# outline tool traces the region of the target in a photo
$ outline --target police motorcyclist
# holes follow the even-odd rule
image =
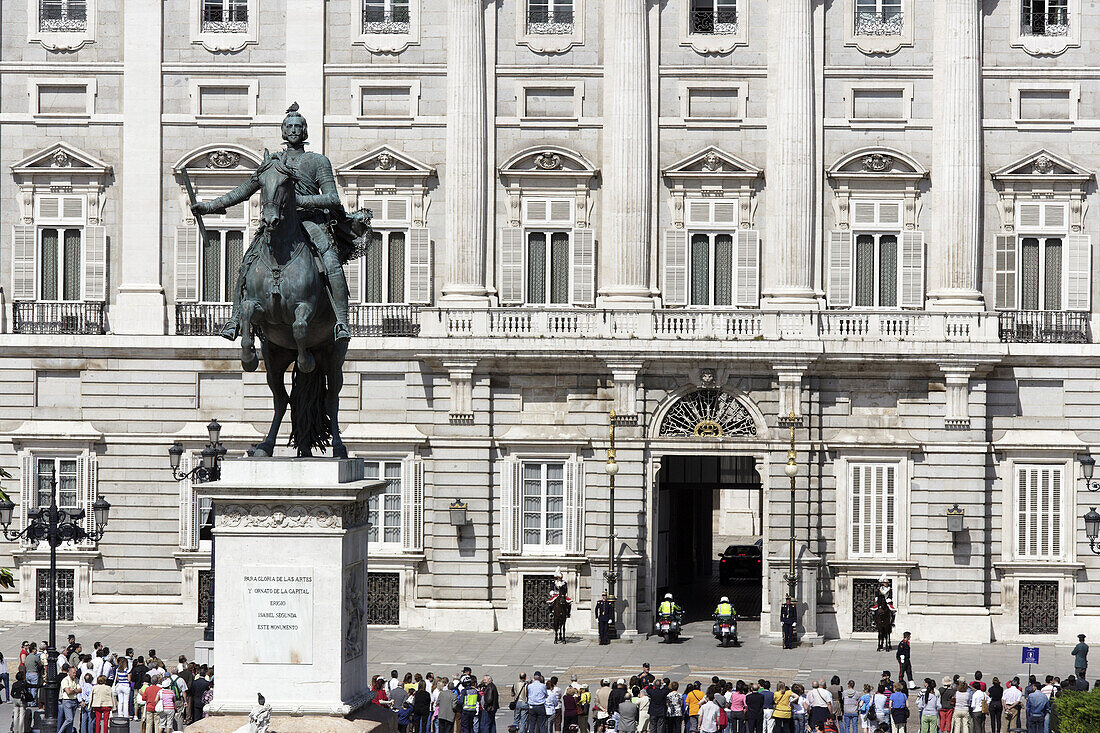
[[[679,604],[675,603],[671,593],[666,593],[662,602],[658,608],[658,616],[670,616],[679,621],[683,611]]]
[[[730,603],[728,597],[722,596],[713,614],[714,618],[718,620],[731,620],[736,615],[736,611]]]

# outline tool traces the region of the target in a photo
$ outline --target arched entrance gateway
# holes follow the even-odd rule
[[[713,376],[704,370],[702,386],[692,385],[671,394],[656,415],[650,437],[650,511],[648,595],[655,604],[665,592],[672,592],[685,608],[687,621],[708,620],[720,596],[728,595],[742,618],[759,619],[763,592],[764,563],[762,549],[765,540],[766,514],[761,475],[767,452],[764,442],[767,431],[762,415],[745,395],[713,385]]]

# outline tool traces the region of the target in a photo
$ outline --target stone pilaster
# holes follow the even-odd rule
[[[309,125],[309,151],[324,152],[324,98],[325,0],[296,0],[293,14],[289,14],[286,29],[287,62],[286,67],[286,90],[287,106],[296,100]]]
[[[125,121],[122,129],[121,228],[110,240],[111,248],[120,249],[117,298],[110,314],[111,330],[117,333],[136,334],[166,334],[166,303],[161,279],[162,215],[161,193],[163,185],[161,149],[163,3],[127,0],[121,16],[123,31],[122,117]]]
[[[982,307],[982,295],[978,289],[981,234],[981,46],[980,3],[973,0],[935,0],[934,17],[935,38],[933,71],[934,103],[934,125],[933,148],[936,152],[933,186],[937,203],[939,228],[928,254],[930,307],[953,309]]]
[[[769,18],[768,82],[770,86],[770,105],[766,170],[768,197],[768,225],[763,295],[765,306],[812,306],[815,302],[813,273],[815,221],[815,188],[816,184],[813,45],[814,32],[811,0],[787,0],[767,3]]]
[[[649,286],[649,264],[652,191],[650,105],[650,69],[647,0],[603,0],[604,48],[604,113],[603,218],[600,302],[606,306],[652,304],[653,298]]]
[[[450,261],[448,277],[441,296],[447,301],[485,301],[487,297],[486,280],[486,232],[488,172],[485,27],[482,0],[448,0],[447,72],[448,85],[446,147],[445,200],[447,255]]]

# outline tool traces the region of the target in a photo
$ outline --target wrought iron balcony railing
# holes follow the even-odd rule
[[[246,33],[248,29],[248,21],[247,6],[239,5],[233,5],[228,7],[207,7],[203,9],[201,21],[201,31],[205,33]]]
[[[870,11],[857,11],[855,18],[855,34],[861,36],[888,36],[901,35],[903,28],[903,17],[901,12],[896,10],[878,12]]]
[[[418,336],[420,331],[419,307],[410,305],[372,304],[354,304],[349,307],[349,326],[353,336]]]
[[[1029,343],[1091,343],[1089,316],[1088,312],[1056,311],[1003,311],[998,314],[999,337],[1002,342]]]
[[[719,8],[715,9],[694,10],[690,11],[690,33],[698,35],[728,35],[737,33],[737,15],[736,8]]]
[[[22,334],[64,334],[99,335],[106,333],[106,304],[102,302],[52,302],[18,301],[13,303],[13,333]]]
[[[1069,34],[1069,25],[1068,8],[1059,8],[1037,13],[1024,13],[1022,17],[1022,23],[1021,34],[1027,36],[1065,36]]]
[[[574,14],[572,10],[549,10],[545,8],[529,8],[527,16],[527,33],[533,35],[564,35],[571,34],[574,29]]]
[[[365,7],[363,11],[363,26],[362,33],[367,34],[406,34],[410,32],[410,11],[408,7],[398,8],[388,11],[375,7]]]
[[[175,333],[179,335],[196,336],[217,335],[222,327],[230,318],[232,314],[232,304],[194,303],[177,303],[175,307]]]
[[[87,11],[85,3],[69,2],[65,0],[41,0],[39,19],[39,32],[84,32],[87,28]]]

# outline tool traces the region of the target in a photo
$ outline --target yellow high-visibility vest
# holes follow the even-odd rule
[[[720,603],[717,607],[715,613],[718,616],[730,616],[734,615],[734,611],[732,606],[728,603]]]

